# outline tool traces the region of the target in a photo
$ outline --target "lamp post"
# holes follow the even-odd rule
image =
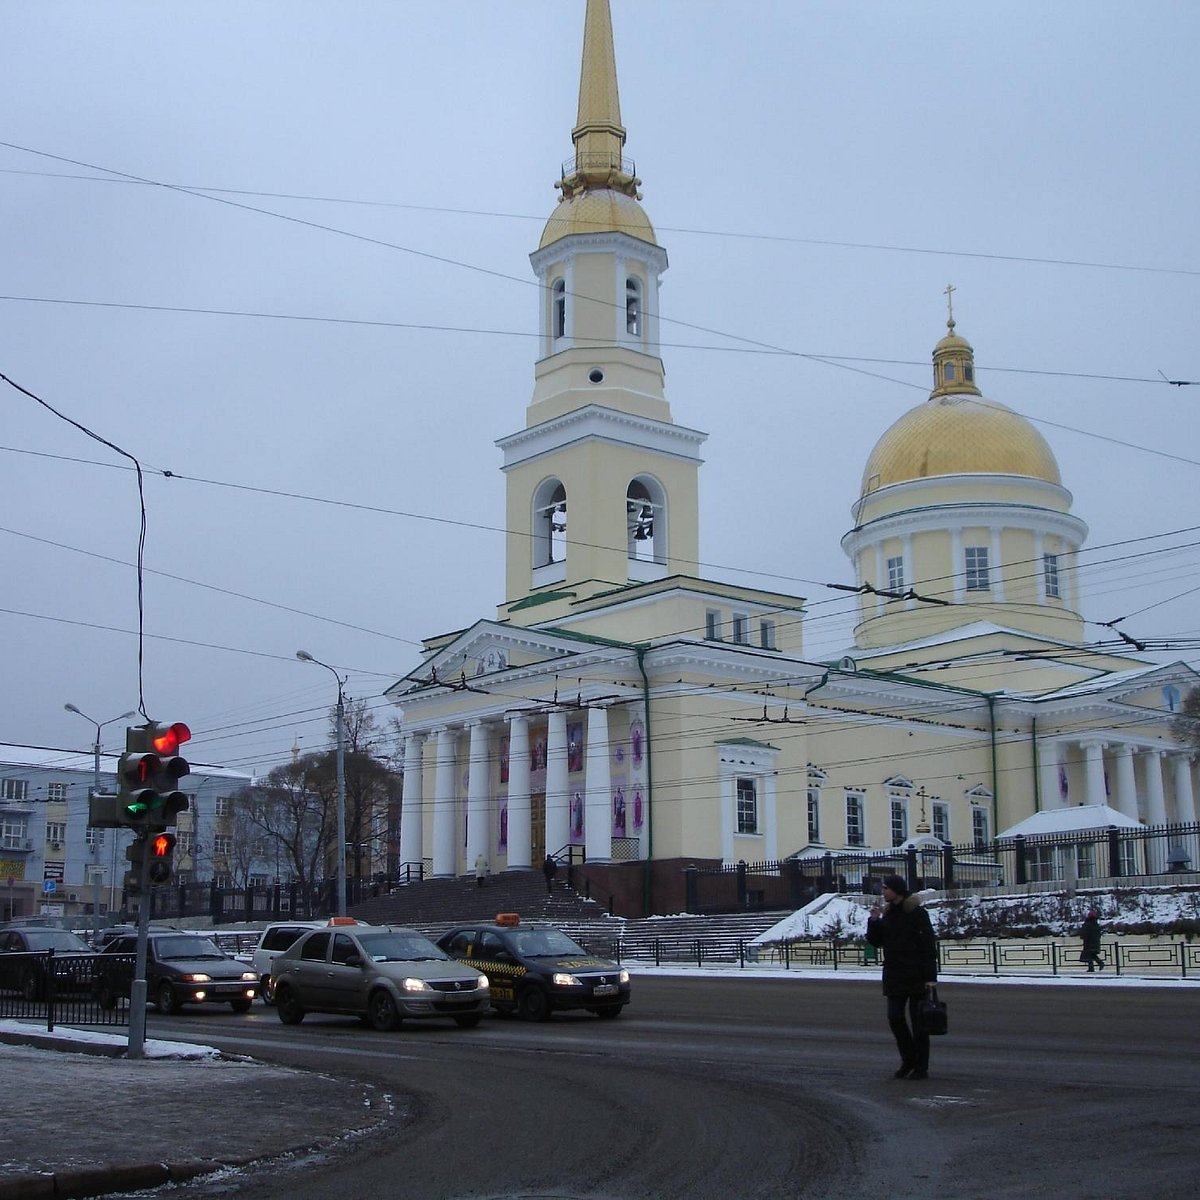
[[[347,679],[329,665],[316,659],[305,650],[298,650],[295,655],[300,661],[311,662],[330,670],[337,682],[338,691],[336,714],[336,772],[337,794],[337,916],[346,916],[346,856],[344,753],[344,685]]]
[[[89,796],[99,794],[100,788],[101,730],[105,725],[130,718],[136,715],[134,711],[128,711],[116,717],[100,722],[96,721],[70,702],[64,705],[65,710],[81,716],[95,727],[93,788]],[[109,889],[109,906],[112,910],[115,887],[116,855],[116,831],[114,831],[112,842],[112,872]],[[99,874],[93,873],[94,901],[94,922],[98,931],[99,921]],[[93,856],[98,858],[98,847],[93,840]]]

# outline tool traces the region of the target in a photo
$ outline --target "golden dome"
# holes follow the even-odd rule
[[[931,477],[981,473],[1023,476],[1061,485],[1060,471],[1048,443],[1029,421],[1002,404],[971,394],[937,395],[902,416],[880,437],[864,469],[861,495],[895,483]]]
[[[636,198],[604,187],[579,192],[560,202],[546,224],[539,245],[539,249],[569,235],[617,232],[624,233],[654,245],[657,243],[652,224]]]

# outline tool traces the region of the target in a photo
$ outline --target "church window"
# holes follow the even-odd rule
[[[963,369],[965,382],[973,382],[973,366],[969,364],[965,364]]]
[[[819,844],[821,840],[820,833],[820,785],[810,781],[807,790],[807,826],[808,840],[810,844]]]
[[[722,623],[720,610],[714,609],[707,609],[705,616],[705,638],[708,640],[721,640],[721,627]]]
[[[666,541],[664,525],[665,497],[661,487],[651,478],[644,477],[632,480],[627,489],[626,500],[627,540],[628,559],[646,563],[666,564]]]
[[[553,285],[552,290],[552,311],[553,335],[556,340],[566,336],[566,294],[565,283],[564,279],[557,279]]]
[[[936,801],[931,804],[931,833],[945,844],[950,844],[950,812],[948,803]]]
[[[978,590],[990,590],[989,573],[988,547],[966,547],[965,552],[966,586],[967,591]]]
[[[902,797],[892,796],[890,803],[890,819],[892,846],[900,846],[908,837],[907,801]]]
[[[742,834],[755,834],[759,833],[758,824],[757,784],[754,778],[738,777],[736,785],[737,805],[737,833]]]
[[[535,501],[534,524],[534,566],[539,567],[566,561],[567,518],[567,499],[565,489],[561,481],[550,479],[539,488]]]
[[[976,806],[972,808],[972,839],[975,849],[986,849],[990,840],[989,824],[987,811],[981,807]]]
[[[944,380],[947,382],[953,382],[956,377],[955,364],[951,362],[947,362],[944,366]]]
[[[1043,555],[1043,567],[1045,590],[1046,597],[1057,598],[1061,596],[1059,582],[1058,554],[1047,553]]]
[[[636,337],[641,335],[641,285],[639,280],[633,277],[628,277],[626,283],[626,333]]]
[[[904,573],[904,563],[903,556],[896,556],[887,558],[888,590],[898,592],[903,591],[905,586]]]
[[[748,645],[750,641],[750,620],[747,614],[734,612],[732,620],[733,641],[738,644]]]
[[[864,805],[864,796],[860,793],[852,792],[846,794],[845,802],[846,832],[845,842],[847,846],[865,846]]]
[[[776,624],[774,620],[764,618],[760,622],[760,648],[772,650],[776,649]]]

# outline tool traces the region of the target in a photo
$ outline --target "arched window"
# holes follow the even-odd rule
[[[552,322],[553,336],[556,340],[566,336],[566,294],[565,283],[564,279],[557,279],[552,286]]]
[[[944,378],[946,382],[950,382],[954,381],[956,377],[955,364],[951,362],[947,362],[944,366]]]
[[[642,316],[641,309],[642,291],[640,281],[634,277],[628,277],[626,281],[626,333],[632,336],[640,338]]]
[[[534,513],[534,549],[533,564],[534,568],[565,562],[566,556],[567,520],[567,501],[565,489],[562,483],[556,479],[548,479],[540,486],[535,498]]]
[[[667,558],[665,524],[665,494],[659,484],[651,478],[640,477],[630,481],[626,494],[627,548],[628,557],[631,562],[665,564]]]

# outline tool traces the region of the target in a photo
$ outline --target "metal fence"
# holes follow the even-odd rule
[[[119,999],[113,1008],[105,1009],[99,1004],[94,985],[97,964],[101,956],[89,954],[57,954],[53,950],[42,953],[6,953],[0,956],[0,1017],[44,1021],[49,1031],[57,1024],[127,1027],[129,1014],[128,999]]]
[[[161,921],[202,917],[215,925],[249,922],[267,922],[291,919],[319,919],[336,912],[337,880],[327,880],[305,887],[295,884],[237,887],[219,887],[214,883],[184,883],[152,888],[149,897],[151,919]],[[347,904],[352,906],[386,890],[386,885],[370,880],[347,880]]]

